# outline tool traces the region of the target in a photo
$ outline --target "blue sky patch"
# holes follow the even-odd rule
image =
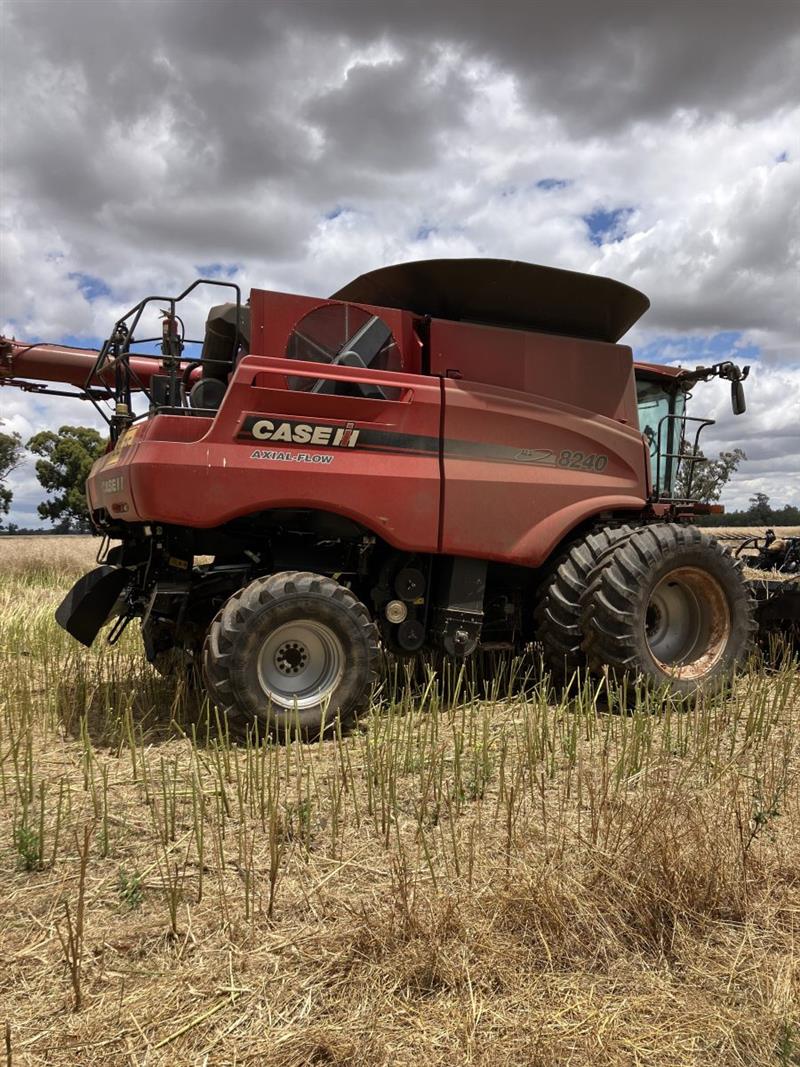
[[[240,264],[226,264],[218,262],[210,262],[212,263],[200,264],[195,265],[195,269],[201,277],[214,278],[224,277],[231,278],[240,270]]]
[[[103,343],[103,339],[94,336],[69,334],[58,337],[50,336],[46,337],[36,333],[24,332],[23,338],[26,343],[35,344],[51,344],[90,349],[99,349]]]
[[[431,235],[435,235],[438,231],[436,226],[425,224],[421,224],[417,229],[414,238],[417,241],[426,241]]]
[[[635,209],[629,207],[621,207],[607,211],[603,209],[598,209],[590,214],[581,217],[588,227],[590,240],[595,246],[599,247],[607,243],[615,243],[621,241],[625,235],[625,224]]]
[[[99,349],[104,341],[101,338],[87,335],[78,335],[68,334],[59,341],[54,343],[59,343],[67,346],[92,349]],[[109,330],[112,328],[110,324]]]
[[[68,275],[69,279],[75,281],[80,291],[86,300],[91,303],[103,297],[107,297],[111,295],[111,289],[102,279],[82,272],[70,272]]]
[[[722,331],[712,335],[700,336],[661,336],[641,347],[635,348],[634,357],[637,361],[659,363],[678,363],[689,368],[699,365],[715,363],[729,359],[741,366],[758,359],[761,351],[757,345],[742,342],[742,331]]]
[[[571,182],[567,180],[547,177],[536,181],[536,188],[547,191],[564,188],[571,184]]]

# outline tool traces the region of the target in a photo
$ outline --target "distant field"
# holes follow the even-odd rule
[[[100,539],[89,536],[66,536],[50,535],[46,536],[0,536],[0,576],[20,576],[36,574],[46,574],[58,580],[62,577],[76,577],[92,566],[100,544]]]
[[[442,1067],[789,1067],[800,1062],[800,683],[796,663],[776,662],[741,677],[731,698],[682,710],[651,698],[622,714],[616,696],[590,687],[567,699],[549,688],[534,661],[498,662],[481,683],[473,671],[420,682],[395,672],[376,693],[370,713],[353,735],[315,744],[234,743],[193,691],[151,671],[132,627],[116,648],[82,649],[55,625],[51,612],[71,580],[93,562],[97,539],[0,538],[0,987],[12,1064],[64,1067],[203,1065]]]
[[[705,532],[717,535],[722,535],[728,537],[741,537],[742,539],[754,536],[763,536],[768,527],[754,527],[710,527],[706,528]],[[774,526],[769,528],[773,529],[777,536],[786,537],[800,536],[800,526],[796,526],[776,527]]]

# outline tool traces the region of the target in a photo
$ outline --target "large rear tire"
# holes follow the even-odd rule
[[[535,637],[541,643],[544,663],[558,683],[568,682],[576,672],[585,673],[587,669],[586,656],[582,648],[583,634],[581,626],[582,600],[595,572],[607,557],[610,551],[633,532],[633,527],[624,525],[597,530],[574,542],[560,558],[539,588],[534,614],[536,626]]]
[[[235,727],[242,729],[258,722],[264,731],[309,739],[333,728],[336,721],[346,727],[366,705],[379,667],[378,632],[367,610],[349,589],[329,578],[306,572],[286,572],[255,580],[229,599],[212,623],[203,649],[203,666],[209,697]]]
[[[755,605],[736,560],[713,538],[694,528],[665,523],[647,526],[634,532],[611,551],[586,591],[582,609],[583,647],[592,670],[598,674],[608,670],[616,678],[632,677],[678,696],[691,696],[700,692],[715,693],[724,688],[751,651],[756,630]]]

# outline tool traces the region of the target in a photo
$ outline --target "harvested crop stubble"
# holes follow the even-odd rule
[[[742,540],[755,536],[763,537],[768,527],[764,526],[738,527],[731,527],[715,526],[706,528],[706,532],[714,536],[720,536],[733,539],[738,538]],[[793,537],[800,536],[800,527],[784,526],[771,527],[778,537]]]
[[[191,693],[156,676],[142,659],[135,633],[114,649],[82,650],[54,625],[51,613],[64,585],[61,573],[0,571],[0,939],[4,963],[0,983],[15,1064],[305,1064],[658,1065],[789,1065],[800,1056],[797,916],[800,912],[800,684],[795,663],[752,669],[729,700],[683,710],[650,697],[625,716],[591,686],[565,702],[548,692],[531,663],[500,666],[488,693],[469,674],[416,685],[399,671],[387,679],[359,733],[312,745],[234,744]]]

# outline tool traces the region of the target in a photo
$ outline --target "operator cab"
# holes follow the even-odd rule
[[[675,378],[662,375],[650,375],[637,369],[636,378],[637,404],[640,430],[648,444],[652,482],[655,494],[660,499],[673,497],[677,472],[680,461],[685,429],[686,392]]]
[[[729,360],[709,367],[696,367],[693,371],[657,364],[635,363],[635,371],[639,428],[648,444],[654,499],[676,503],[692,501],[692,484],[695,467],[707,461],[699,450],[699,437],[705,427],[713,425],[716,420],[687,416],[686,411],[692,388],[697,382],[719,377],[731,382],[731,399],[733,414],[740,415],[746,410],[743,383],[749,372],[749,366],[741,369]]]

